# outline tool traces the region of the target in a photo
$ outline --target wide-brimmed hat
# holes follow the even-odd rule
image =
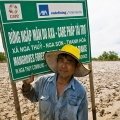
[[[58,55],[62,53],[66,53],[66,54],[70,55],[78,61],[78,63],[80,63],[81,64],[78,69],[77,68],[74,74],[75,77],[82,77],[88,75],[91,71],[91,70],[85,67],[80,61],[80,50],[76,47],[72,45],[68,44],[66,45],[64,45],[60,51],[56,51],[46,52],[45,55],[45,59],[48,66],[54,73],[57,72],[57,61]]]

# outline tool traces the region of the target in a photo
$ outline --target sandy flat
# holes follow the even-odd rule
[[[92,64],[93,70],[94,89],[95,95],[95,103],[97,115],[97,120],[120,120],[120,61],[112,62],[114,61],[106,62],[95,62],[95,60]],[[8,68],[6,63],[0,63],[0,120],[17,120],[16,114],[15,111],[12,89],[9,76]],[[16,83],[17,87],[18,97],[19,95],[19,101],[21,109],[22,119],[25,120],[38,120],[38,103],[32,103],[22,96],[21,92],[21,88],[22,82],[20,81]],[[85,87],[87,91],[88,98],[88,102],[89,106],[88,105],[89,113],[89,120],[92,120],[92,109],[90,93],[90,89],[89,76],[88,76],[81,78],[77,78]]]

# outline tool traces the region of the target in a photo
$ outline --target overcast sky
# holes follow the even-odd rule
[[[91,43],[92,57],[97,57],[103,53],[105,51],[115,51],[119,56],[120,58],[120,0],[88,0],[88,7],[89,17],[90,29]]]
[[[92,57],[97,57],[103,53],[105,51],[112,51],[117,52],[120,58],[120,0],[88,0],[88,4],[89,20],[90,28],[91,46],[91,51]],[[2,43],[0,37],[0,51],[3,51]]]

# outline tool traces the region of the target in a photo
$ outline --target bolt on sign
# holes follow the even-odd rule
[[[30,0],[23,0],[25,1],[19,0],[18,1],[12,0],[0,0],[0,25],[2,29],[2,34],[7,56],[11,80],[14,82],[16,81],[25,79],[29,77],[32,72],[35,75],[49,73],[51,72],[47,66],[44,59],[44,53],[47,51],[52,51],[59,50],[63,45],[68,44],[72,44],[79,48],[81,52],[81,57],[80,61],[83,63],[87,63],[91,62],[91,54],[90,41],[89,22],[88,17],[87,0],[69,0],[71,1],[64,0],[58,1],[52,0],[46,1],[38,0],[34,1]]]

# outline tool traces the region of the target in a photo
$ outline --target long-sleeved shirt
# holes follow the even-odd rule
[[[42,76],[35,82],[34,86],[31,90],[31,91],[27,93],[23,93],[24,96],[33,102],[38,102],[39,100],[39,114],[40,120],[88,120],[88,107],[86,91],[84,87],[73,77],[72,78],[70,82],[58,100],[57,93],[57,89],[56,85],[57,73],[55,74],[51,74]]]

